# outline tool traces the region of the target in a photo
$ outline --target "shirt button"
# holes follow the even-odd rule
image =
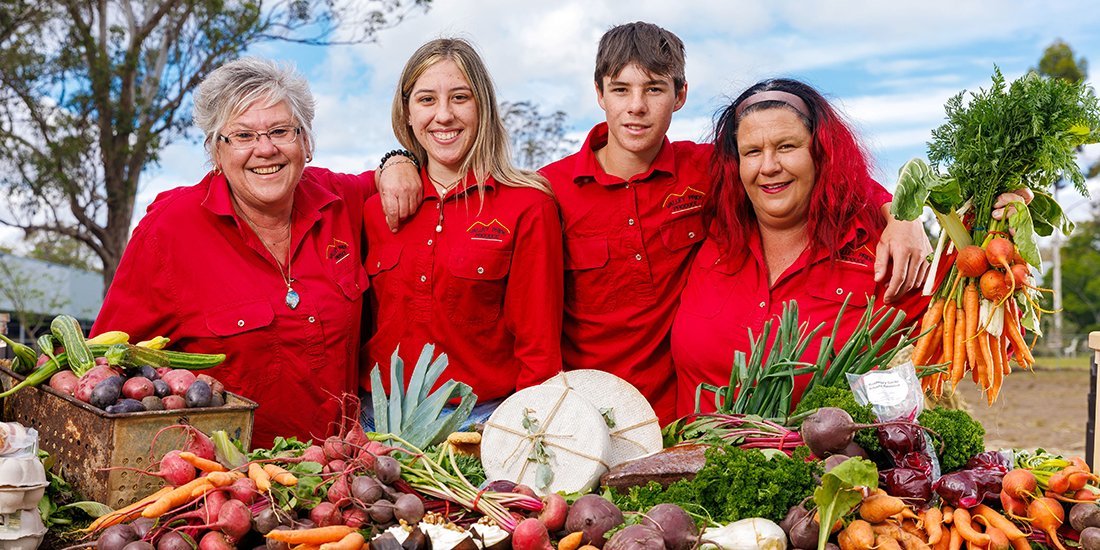
[[[694,239],[695,237],[695,232],[690,232],[689,231],[688,236],[690,239]]]
[[[376,268],[380,268],[381,264],[380,260],[379,262],[376,263]]]
[[[629,218],[631,219],[628,219],[628,225],[632,226],[636,223],[634,219],[633,218]]]
[[[426,276],[422,275],[421,277],[420,275],[420,281],[422,282],[426,282],[427,279]]]
[[[238,327],[244,327],[245,325],[245,321],[243,320],[238,320],[238,324],[237,322]]]
[[[428,239],[427,244],[428,246],[432,246],[433,245],[433,241],[432,239]]]
[[[635,259],[638,261],[640,261],[642,260],[642,256],[640,253],[635,255]]]
[[[838,287],[836,290],[836,294],[838,295],[842,295],[843,293],[843,289]]]
[[[309,315],[308,320],[311,323],[315,323],[315,319],[316,320],[314,316],[310,316]]]
[[[767,304],[763,301],[762,300],[759,304],[759,307],[764,308],[766,305]]]
[[[479,266],[476,271],[477,271],[478,274],[484,274],[484,268]]]

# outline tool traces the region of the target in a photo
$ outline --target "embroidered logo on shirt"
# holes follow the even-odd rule
[[[493,219],[491,222],[487,223],[480,221],[476,221],[467,229],[467,233],[470,235],[472,240],[481,240],[499,242],[503,241],[506,235],[510,234],[510,229],[497,219]]]
[[[696,210],[702,208],[706,194],[689,186],[680,193],[669,194],[665,199],[662,206],[670,210],[670,214],[675,215]]]
[[[326,253],[327,258],[335,263],[338,263],[349,256],[349,244],[343,241],[334,238],[332,243],[327,246]]]
[[[866,267],[873,265],[875,258],[875,252],[867,245],[866,244],[854,249],[849,246],[842,249],[839,253],[838,260],[843,262],[850,263]]]

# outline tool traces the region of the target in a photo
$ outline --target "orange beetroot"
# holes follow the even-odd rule
[[[956,265],[960,273],[966,277],[979,277],[989,269],[990,265],[986,257],[985,251],[980,247],[976,245],[970,245],[961,249],[958,254],[956,261]]]

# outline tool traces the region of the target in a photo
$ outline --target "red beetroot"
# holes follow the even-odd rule
[[[247,505],[251,505],[255,501],[257,494],[257,489],[254,481],[249,478],[246,477],[235,480],[228,488],[229,494],[233,498],[242,502]]]
[[[181,451],[177,450],[169,450],[161,459],[159,466],[159,471],[155,475],[162,477],[165,481],[173,486],[179,486],[189,482],[195,479],[197,472],[194,466],[180,458]]]
[[[340,506],[347,502],[350,496],[350,489],[346,476],[340,474],[327,489],[326,499],[336,505]]]
[[[550,543],[549,534],[545,525],[537,519],[533,518],[528,518],[521,521],[516,527],[512,535],[512,547],[516,550],[553,550],[553,546]]]
[[[309,517],[317,527],[323,527],[342,524],[343,520],[343,516],[341,511],[337,506],[330,502],[321,502],[310,511]]]
[[[301,459],[305,461],[315,462],[322,465],[326,464],[327,460],[324,454],[322,446],[312,445],[302,452]]]
[[[235,550],[236,547],[230,544],[223,533],[216,531],[208,531],[200,540],[198,546],[198,550]]]
[[[344,440],[338,436],[331,436],[326,438],[323,445],[323,449],[325,456],[329,461],[338,460],[343,460],[348,458],[350,449]]]
[[[542,498],[543,504],[543,509],[537,518],[546,525],[547,530],[551,532],[556,532],[560,531],[564,528],[565,522],[569,507],[564,497],[557,493],[551,493]]]
[[[369,516],[366,511],[361,508],[352,506],[346,509],[342,512],[343,520],[343,524],[357,529],[361,527],[369,521]]]

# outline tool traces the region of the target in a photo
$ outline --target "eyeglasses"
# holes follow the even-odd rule
[[[246,150],[255,147],[259,142],[261,136],[267,136],[273,145],[279,146],[293,143],[301,132],[301,127],[283,126],[272,128],[265,132],[245,131],[234,132],[228,135],[218,134],[218,138],[222,141],[230,145],[233,149]]]

